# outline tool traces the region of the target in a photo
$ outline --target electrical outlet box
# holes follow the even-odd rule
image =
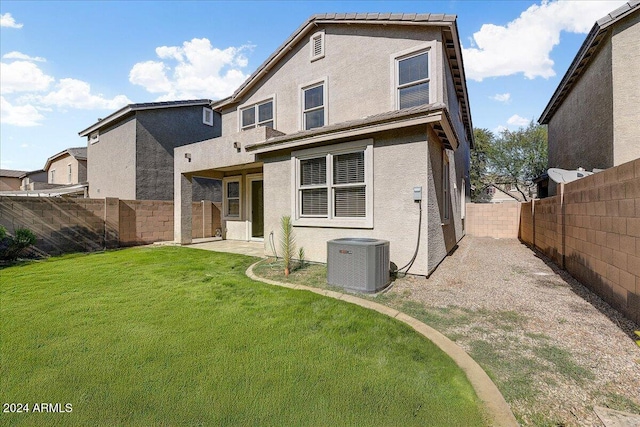
[[[422,200],[422,187],[420,186],[418,186],[413,188],[413,200],[417,202]]]

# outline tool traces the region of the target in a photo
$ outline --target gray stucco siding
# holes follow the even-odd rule
[[[189,107],[138,111],[136,115],[137,124],[136,129],[136,199],[141,200],[172,200],[174,193],[173,189],[174,181],[173,171],[174,163],[174,148],[180,146],[213,138],[220,131],[214,126],[208,126],[202,122],[202,105]]]
[[[608,38],[596,53],[587,69],[576,83],[550,120],[548,129],[549,133],[549,167],[558,167],[566,169],[575,169],[582,167],[588,170],[595,168],[607,168],[613,166],[613,92],[611,66],[611,42]]]
[[[617,166],[640,157],[640,24],[640,13],[636,12],[616,24],[612,31],[612,68],[613,90],[613,130],[614,134],[613,165]]]

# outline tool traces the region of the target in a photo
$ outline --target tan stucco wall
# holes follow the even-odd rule
[[[57,184],[62,185],[75,184],[86,181],[86,161],[79,161],[69,154],[65,154],[50,164],[47,170],[48,182],[50,184]],[[71,180],[69,180],[68,168],[71,164]],[[51,179],[51,171],[56,170],[54,180]]]
[[[640,33],[640,13],[637,12],[616,24],[612,33],[612,66],[613,88],[613,125],[614,139],[613,162],[615,166],[635,159],[640,158]]]
[[[309,49],[309,36],[305,37],[263,80],[261,84],[240,101],[240,107],[262,101],[276,94],[276,129],[288,134],[301,130],[301,108],[300,99],[301,87],[318,81],[326,77],[328,81],[328,100],[324,101],[328,108],[328,124],[343,122],[395,109],[392,78],[393,62],[391,55],[433,40],[441,40],[440,30],[434,28],[372,25],[319,25],[317,31],[325,30],[325,57],[311,63]],[[431,81],[430,90],[436,94],[434,101],[443,101],[443,76],[435,71],[442,68],[442,51],[440,43],[434,43],[435,49],[431,55]],[[233,105],[223,110],[222,135],[228,135],[239,131],[237,105]],[[393,37],[388,36],[393,27]]]
[[[428,150],[426,125],[407,132],[386,132],[374,136],[373,161],[374,186],[373,190],[374,214],[374,225],[372,229],[355,229],[308,227],[294,227],[298,247],[304,246],[306,256],[310,261],[326,262],[326,245],[328,240],[345,237],[371,237],[390,241],[391,261],[401,267],[410,260],[415,250],[418,231],[419,207],[413,200],[413,186],[423,186],[423,206],[420,247],[417,258],[410,272],[425,275],[429,272],[427,247],[431,247],[432,236],[428,234],[428,223],[436,220],[440,228],[440,218],[428,217],[427,196],[431,191],[427,164]],[[280,218],[285,215],[292,215],[291,198],[291,162],[289,153],[264,159],[265,205],[265,242],[272,231],[277,243],[280,238]],[[441,233],[439,237],[434,234],[433,239],[443,238]],[[266,246],[267,254],[271,253],[270,247]]]
[[[13,191],[20,190],[21,181],[19,178],[7,177],[0,177],[0,191]]]
[[[136,154],[135,150],[136,130],[136,121],[132,118],[127,121],[101,131],[99,142],[88,145],[88,152],[87,179],[89,183],[89,197],[94,198],[114,197],[126,200],[136,200],[135,188],[136,182]]]

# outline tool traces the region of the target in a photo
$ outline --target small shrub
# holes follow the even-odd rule
[[[281,242],[282,248],[284,267],[284,271],[285,277],[288,277],[291,270],[291,263],[294,255],[295,249],[295,237],[294,237],[292,224],[290,216],[284,216],[281,218],[282,238]]]
[[[13,236],[8,235],[5,227],[0,227],[0,259],[8,261],[15,261],[22,253],[28,247],[36,243],[37,237],[32,231],[26,228],[20,228],[16,229]]]
[[[300,247],[298,252],[299,266],[300,268],[304,268],[306,263],[305,260],[305,252],[304,247]]]

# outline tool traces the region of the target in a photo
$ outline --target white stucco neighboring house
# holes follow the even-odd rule
[[[391,261],[401,266],[411,259],[420,241],[411,273],[429,275],[464,235],[465,203],[469,196],[469,160],[474,138],[456,21],[454,14],[316,14],[307,20],[228,98],[212,103],[212,108],[223,126],[219,137],[174,149],[175,240],[181,243],[191,242],[191,181],[198,176],[223,180],[223,235],[227,239],[264,241],[265,254],[272,254],[270,237],[278,244],[282,216],[291,216],[298,247],[303,246],[308,260],[326,263],[327,240],[345,237],[366,237],[389,240]]]

